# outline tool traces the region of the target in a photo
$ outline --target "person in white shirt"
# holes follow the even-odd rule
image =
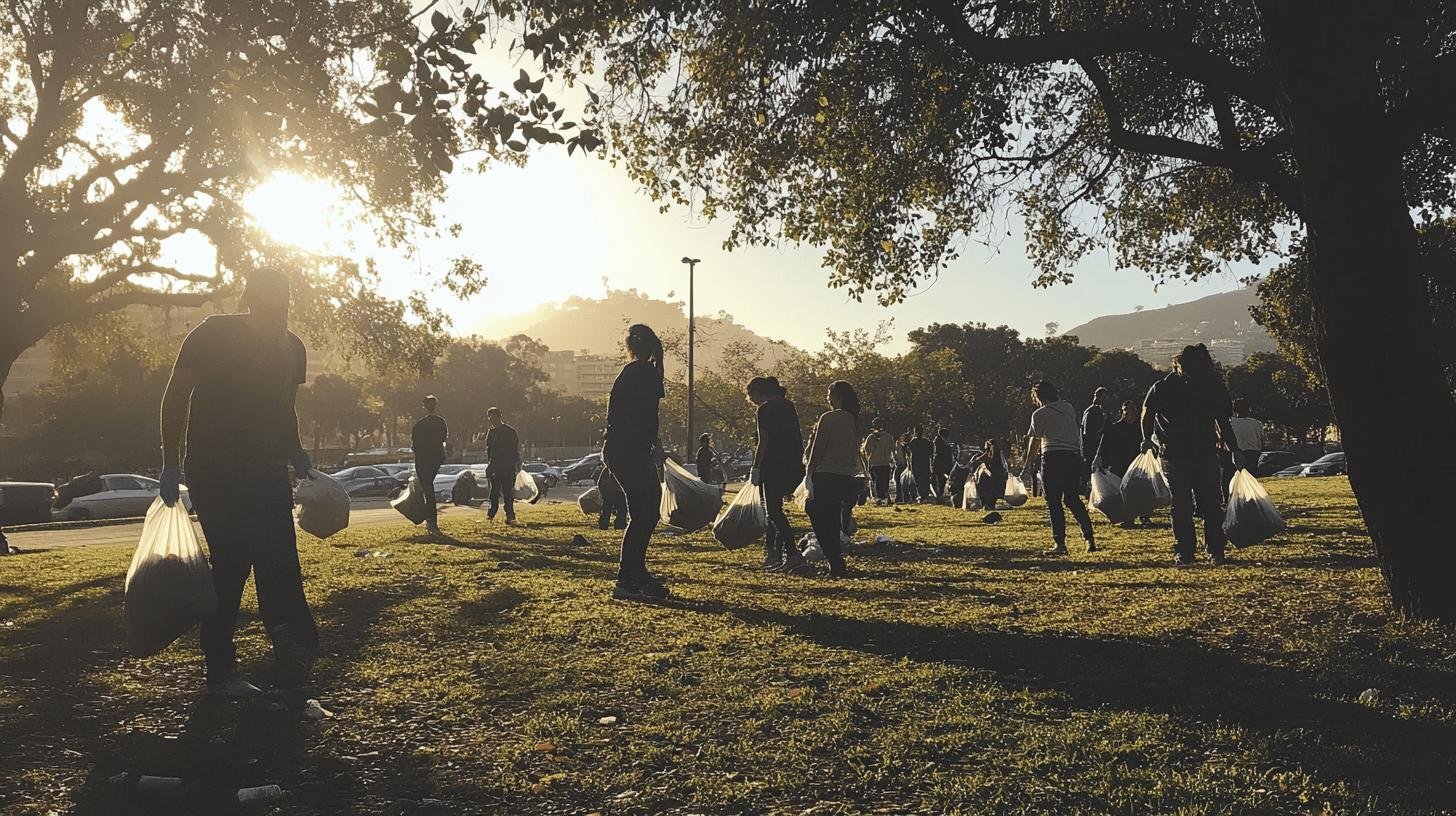
[[[1089,554],[1097,551],[1091,519],[1079,493],[1081,483],[1087,471],[1082,456],[1082,439],[1077,413],[1070,403],[1060,399],[1057,389],[1052,383],[1043,380],[1032,387],[1032,399],[1038,407],[1032,415],[1027,437],[1026,462],[1031,463],[1041,452],[1041,478],[1044,484],[1054,543],[1048,555],[1066,555],[1066,521],[1063,506],[1072,513],[1080,528]]]
[[[1258,477],[1258,465],[1263,449],[1264,424],[1254,418],[1247,416],[1247,404],[1242,400],[1235,400],[1232,405],[1233,414],[1230,422],[1237,447],[1240,451],[1243,467]],[[1229,497],[1229,483],[1236,471],[1230,458],[1223,462],[1223,498],[1226,505]]]

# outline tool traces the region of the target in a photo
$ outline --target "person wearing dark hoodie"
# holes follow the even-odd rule
[[[954,465],[955,450],[951,443],[949,429],[943,426],[938,429],[933,445],[931,491],[937,503],[944,503],[947,479]]]
[[[762,488],[769,523],[766,536],[763,567],[775,571],[794,571],[805,563],[797,548],[792,528],[784,509],[784,501],[793,495],[804,477],[802,429],[795,406],[787,398],[787,390],[773,377],[758,376],[749,381],[745,389],[747,401],[756,407],[757,442],[749,482]]]
[[[1042,452],[1041,478],[1044,483],[1054,542],[1054,547],[1046,554],[1057,556],[1067,554],[1065,509],[1070,511],[1081,529],[1088,553],[1097,551],[1091,519],[1079,491],[1088,471],[1082,460],[1080,431],[1077,414],[1071,403],[1060,399],[1057,388],[1050,382],[1042,381],[1032,387],[1032,399],[1038,407],[1032,414],[1025,459],[1028,463],[1035,460],[1038,450]]]
[[[647,571],[646,554],[652,534],[660,518],[661,488],[654,451],[658,443],[660,402],[664,396],[664,353],[661,341],[651,328],[643,324],[634,324],[628,330],[626,345],[631,360],[617,376],[609,396],[606,437],[603,449],[603,462],[622,489],[628,508],[628,524],[623,535],[614,598],[625,600],[659,599],[671,594],[664,583]]]
[[[988,512],[982,519],[984,523],[993,524],[997,523],[1003,519],[996,509],[996,502],[1004,498],[1009,472],[1005,457],[998,440],[990,438],[983,443],[981,463],[977,470],[975,485],[977,496],[982,505]]]
[[[703,433],[698,437],[699,447],[696,452],[695,461],[698,478],[705,483],[718,484],[722,483],[720,476],[721,468],[718,454],[712,446],[712,438],[710,433]]]
[[[931,499],[931,476],[934,447],[931,441],[924,437],[922,427],[917,425],[913,430],[913,434],[907,446],[911,473],[915,481],[919,500],[923,502]]]

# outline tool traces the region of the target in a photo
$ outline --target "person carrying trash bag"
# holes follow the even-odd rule
[[[1098,550],[1090,517],[1079,493],[1086,470],[1081,454],[1081,435],[1077,415],[1071,404],[1061,399],[1055,385],[1047,381],[1040,381],[1032,387],[1032,400],[1038,407],[1032,414],[1026,453],[1026,462],[1033,462],[1039,449],[1042,453],[1041,476],[1044,486],[1054,542],[1047,555],[1067,555],[1064,505],[1070,511],[1081,529],[1088,554]]]
[[[769,527],[766,533],[762,568],[772,571],[787,572],[799,569],[804,563],[796,545],[796,539],[784,508],[784,501],[794,494],[804,477],[802,429],[795,406],[787,397],[787,391],[774,376],[759,376],[751,379],[744,388],[747,401],[756,407],[757,440],[749,481],[762,489]]]
[[[831,384],[826,395],[831,410],[821,415],[816,423],[806,461],[804,480],[807,492],[806,510],[829,567],[828,576],[832,578],[848,577],[850,573],[845,563],[841,543],[843,507],[857,496],[859,488],[858,474],[862,471],[859,453],[860,428],[859,423],[860,404],[858,395],[848,382],[840,380]]]
[[[660,518],[661,486],[654,454],[658,439],[660,402],[664,396],[664,350],[660,339],[651,328],[643,324],[629,326],[625,344],[631,361],[625,365],[615,380],[608,399],[607,426],[603,451],[603,462],[623,490],[628,510],[628,523],[623,535],[613,597],[620,600],[645,600],[666,598],[671,594],[666,585],[647,570],[646,555],[653,532]]]
[[[1235,474],[1229,486],[1230,497],[1225,513],[1223,528],[1226,537],[1237,549],[1260,543],[1284,531],[1286,524],[1268,494],[1251,471],[1241,467]]]
[[[907,445],[908,461],[918,495],[914,500],[927,503],[932,498],[932,462],[934,455],[934,443],[923,436],[923,428],[917,425],[913,429],[912,437]]]
[[[975,494],[981,506],[989,511],[982,519],[983,523],[992,524],[999,523],[1002,519],[1001,515],[996,509],[996,503],[1004,497],[1009,475],[1009,470],[998,439],[987,439],[983,444],[981,462],[976,472],[975,485]]]
[[[295,408],[296,388],[305,381],[306,351],[300,339],[288,330],[289,282],[284,273],[258,269],[248,275],[241,301],[245,313],[208,316],[184,338],[161,402],[162,469],[160,497],[168,506],[177,504],[184,463],[191,499],[209,547],[217,607],[202,623],[200,638],[209,693],[235,697],[261,693],[259,688],[237,675],[234,633],[244,586],[250,573],[254,576],[260,616],[273,646],[277,688],[306,686],[318,643],[318,630],[304,594],[293,514],[294,495],[288,472],[290,463],[299,480],[308,479],[312,466],[300,443]]]
[[[488,430],[484,442],[487,458],[487,475],[490,486],[487,519],[492,520],[496,517],[503,499],[505,514],[505,525],[514,525],[516,518],[515,509],[517,477],[520,472],[521,461],[519,449],[519,436],[513,427],[503,422],[501,409],[491,406],[487,411]]]
[[[1132,517],[1127,517],[1120,493],[1120,481],[1140,451],[1142,433],[1139,421],[1137,402],[1123,401],[1118,421],[1104,424],[1093,457],[1093,507],[1126,530],[1136,527]],[[1151,525],[1151,517],[1142,514],[1141,520],[1144,526]],[[1105,476],[1099,480],[1097,471],[1105,471]]]
[[[411,443],[415,466],[414,471],[420,485],[433,487],[437,475],[446,458],[447,424],[437,412],[438,401],[434,395],[427,395],[421,402],[426,414],[411,427]],[[443,538],[438,526],[438,506],[432,495],[425,503],[426,516],[425,521],[427,533],[431,538],[438,539]]]
[[[1237,469],[1243,465],[1230,422],[1232,407],[1228,392],[1205,345],[1188,345],[1173,358],[1173,371],[1151,387],[1144,402],[1142,415],[1143,451],[1157,454],[1171,494],[1175,565],[1182,567],[1194,564],[1197,538],[1194,522],[1195,514],[1203,519],[1205,548],[1213,565],[1227,563],[1218,443],[1222,440]]]

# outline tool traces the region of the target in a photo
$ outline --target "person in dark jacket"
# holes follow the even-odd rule
[[[1110,400],[1110,395],[1105,387],[1097,387],[1094,392],[1092,403],[1085,409],[1081,417],[1082,435],[1082,454],[1085,461],[1090,464],[1094,460],[1096,451],[1101,439],[1102,432],[1107,423],[1107,418],[1104,406]]]
[[[698,437],[699,446],[695,458],[698,478],[705,483],[716,484],[722,484],[720,460],[717,453],[712,446],[712,439],[710,434],[704,433]]]
[[[910,469],[916,484],[919,500],[923,502],[931,499],[931,475],[934,444],[923,436],[923,427],[916,425],[907,447]]]
[[[430,491],[430,498],[426,500],[426,530],[431,537],[440,538],[442,534],[438,527],[438,506],[433,493],[434,481],[446,458],[447,425],[444,419],[437,414],[437,398],[433,395],[427,395],[422,403],[427,414],[413,425],[411,433],[412,450],[415,462],[415,475],[421,490]]]
[[[946,490],[946,481],[954,465],[954,448],[950,441],[949,429],[943,426],[938,431],[933,443],[932,473],[931,480],[931,491],[937,503],[944,503]]]
[[[995,524],[1003,519],[996,509],[996,503],[1004,498],[1009,472],[1005,457],[998,439],[988,439],[983,444],[981,462],[977,472],[975,485],[978,499],[988,512],[982,519],[984,523]]]
[[[1204,344],[1186,346],[1173,360],[1173,372],[1152,386],[1144,402],[1142,417],[1143,450],[1153,450],[1159,455],[1172,497],[1175,566],[1190,566],[1194,561],[1197,539],[1194,521],[1195,512],[1204,521],[1204,545],[1214,566],[1226,563],[1221,490],[1220,441],[1238,469],[1243,462],[1230,421],[1233,406],[1221,376]]]
[[[504,498],[505,522],[508,526],[515,524],[514,498],[515,482],[521,467],[519,435],[513,427],[503,422],[500,408],[492,407],[487,410],[488,429],[484,443],[488,460],[487,475],[490,482],[488,520],[496,517],[502,497]]]
[[[769,522],[766,540],[763,567],[775,571],[793,571],[799,569],[804,561],[797,548],[793,531],[784,509],[784,501],[794,493],[804,478],[803,450],[804,446],[800,422],[795,406],[787,398],[787,390],[773,377],[754,377],[745,387],[746,397],[756,408],[757,443],[749,482],[762,488]]]
[[[623,536],[614,596],[619,599],[661,599],[670,594],[665,584],[647,571],[646,554],[652,534],[660,517],[661,487],[653,452],[658,443],[660,402],[664,396],[664,353],[661,341],[651,327],[635,323],[628,331],[626,346],[631,359],[615,380],[609,399],[606,437],[603,450],[603,461],[625,494],[629,520]]]
[[[1105,424],[1093,458],[1093,469],[1103,468],[1120,478],[1124,475],[1140,451],[1141,437],[1137,403],[1126,400],[1121,407],[1121,415],[1118,421]],[[1151,519],[1145,515],[1141,520],[1144,525],[1151,525]],[[1125,528],[1131,528],[1135,525],[1130,521],[1119,525]]]

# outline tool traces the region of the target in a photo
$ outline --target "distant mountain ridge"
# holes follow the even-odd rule
[[[1248,308],[1259,303],[1257,289],[1251,286],[1205,297],[1190,302],[1125,314],[1101,316],[1064,332],[1075,337],[1084,345],[1107,349],[1130,348],[1142,340],[1169,340],[1202,341],[1206,339],[1237,338],[1245,341],[1249,353],[1273,350],[1274,344],[1262,327],[1255,325]]]
[[[673,337],[685,338],[688,327],[684,303],[659,300],[634,290],[609,290],[604,298],[572,297],[558,303],[544,305],[527,314],[483,321],[473,326],[474,334],[503,341],[510,337],[523,334],[539,341],[555,351],[587,352],[602,355],[621,355],[626,330],[632,323],[644,323],[651,326],[670,343]],[[765,365],[805,353],[788,343],[764,337],[736,322],[732,315],[721,312],[715,315],[696,315],[695,365],[710,370],[720,368],[726,356],[739,344],[746,344],[761,353]]]

